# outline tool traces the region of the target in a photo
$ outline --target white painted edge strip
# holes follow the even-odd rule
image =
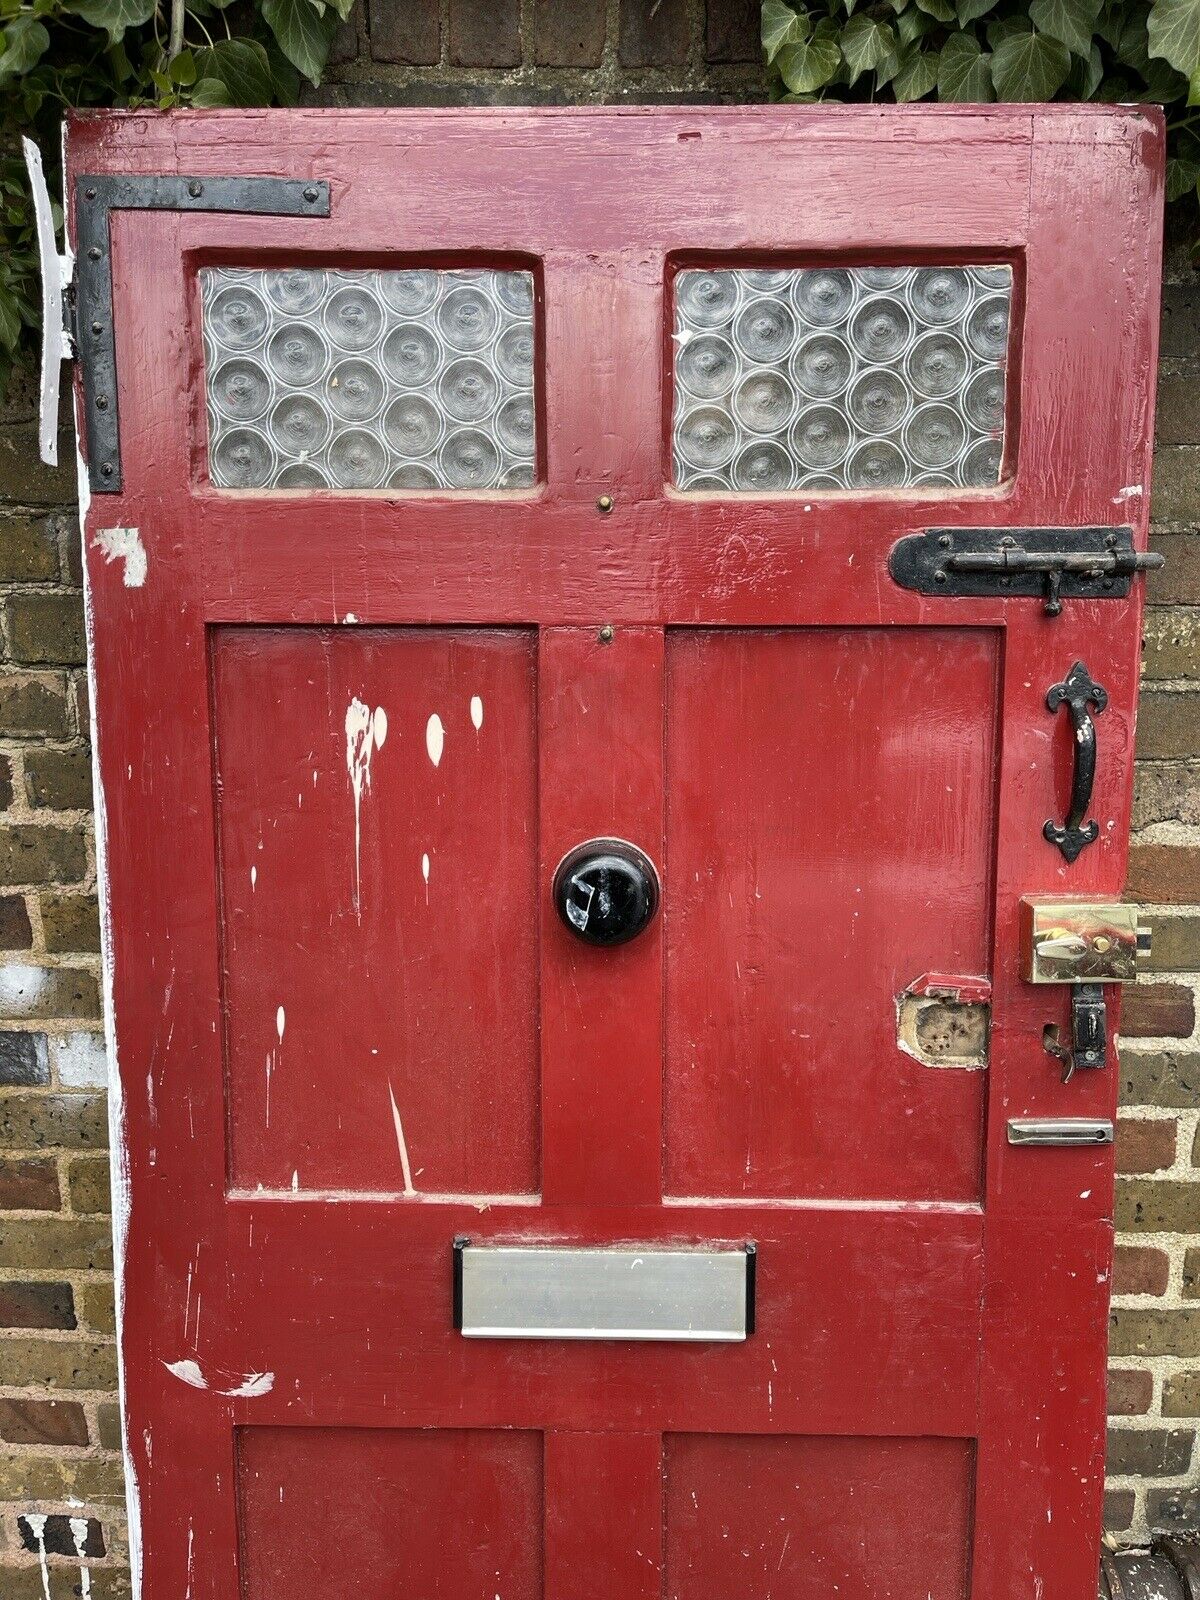
[[[56,467],[59,400],[62,362],[73,355],[71,343],[64,330],[63,293],[73,274],[73,255],[59,256],[49,193],[45,179],[41,154],[36,144],[25,135],[21,138],[33,203],[39,257],[42,297],[42,343],[39,398],[39,451],[42,462]]]

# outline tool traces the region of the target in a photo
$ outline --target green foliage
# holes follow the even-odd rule
[[[762,39],[773,96],[786,101],[854,100],[858,101],[1029,102],[1055,99],[1155,103],[1167,108],[1168,144],[1167,190],[1170,201],[1197,195],[1200,182],[1200,0],[762,0]]]
[[[52,192],[59,184],[60,122],[67,110],[81,106],[155,109],[295,104],[303,77],[315,85],[322,77],[335,29],[349,14],[355,0],[0,0],[0,394],[5,388],[14,363],[33,347],[41,309],[33,215],[19,145],[19,134],[30,134],[41,147]]]

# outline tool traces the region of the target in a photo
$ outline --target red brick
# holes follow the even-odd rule
[[[0,950],[29,950],[32,946],[32,930],[25,899],[20,895],[0,895]]]
[[[1163,904],[1200,904],[1200,848],[1161,844],[1132,845],[1130,852],[1127,895],[1130,899]]]
[[[566,4],[561,0],[536,0],[534,19],[534,58],[537,65],[582,68],[598,66],[602,60],[606,31],[606,6],[597,0],[590,4]]]
[[[1149,1038],[1158,1037],[1187,1038],[1193,1030],[1195,1019],[1194,995],[1189,987],[1167,982],[1142,982],[1124,992],[1119,1033],[1125,1038]]]
[[[498,68],[518,66],[521,61],[520,0],[450,0],[449,21],[449,59],[453,65]]]
[[[1118,1245],[1115,1250],[1113,1280],[1113,1293],[1117,1295],[1136,1294],[1161,1295],[1166,1292],[1169,1275],[1169,1258],[1164,1251],[1148,1247]]]
[[[1139,759],[1169,759],[1193,756],[1200,753],[1200,692],[1189,690],[1153,690],[1143,693],[1139,701],[1136,743],[1136,754]]]
[[[1116,1136],[1116,1165],[1119,1172],[1127,1174],[1152,1172],[1170,1167],[1175,1160],[1178,1124],[1174,1118],[1142,1119],[1122,1118],[1118,1122]]]
[[[1153,1375],[1148,1371],[1125,1369],[1110,1369],[1108,1376],[1108,1411],[1110,1415],[1142,1415],[1149,1412],[1153,1394]]]
[[[77,1327],[71,1286],[66,1283],[26,1283],[3,1281],[0,1285],[0,1328],[71,1329]]]
[[[0,1398],[0,1439],[15,1445],[86,1445],[88,1441],[86,1416],[79,1402],[66,1401]]]
[[[407,65],[434,65],[440,60],[441,49],[440,0],[370,0],[369,11],[370,54],[374,60]]]
[[[53,1160],[34,1158],[0,1159],[0,1210],[29,1210],[56,1211],[61,1207],[56,1164]]]
[[[1195,1234],[1200,1232],[1200,1183],[1175,1180],[1156,1180],[1140,1178],[1120,1178],[1116,1186],[1115,1225],[1118,1232],[1161,1233],[1165,1232]]]
[[[658,5],[649,0],[621,0],[620,15],[619,60],[623,67],[670,67],[686,64],[690,41],[690,8],[687,0],[659,0]]]

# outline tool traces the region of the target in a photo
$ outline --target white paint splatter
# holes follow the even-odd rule
[[[218,1391],[228,1397],[257,1398],[270,1393],[273,1388],[275,1379],[272,1372],[248,1374],[237,1387]]]
[[[26,1513],[23,1519],[29,1531],[37,1543],[43,1591],[45,1600],[51,1600],[51,1593],[45,1542],[45,1530],[47,1519],[45,1514]]]
[[[471,697],[470,706],[470,717],[473,725],[477,732],[482,728],[484,713],[483,702],[480,696],[476,695]]]
[[[426,745],[428,756],[435,768],[439,765],[443,755],[445,738],[444,728],[439,715],[435,711],[428,719],[426,730]]]
[[[281,1005],[277,1008],[276,1017],[276,1029],[279,1042],[282,1046],[286,1023],[286,1015],[284,1007]]]
[[[166,1369],[184,1383],[197,1389],[204,1390],[208,1389],[208,1384],[197,1362],[191,1359],[186,1359],[171,1363],[163,1363]]]
[[[291,1186],[292,1190],[294,1193],[299,1191],[299,1177],[298,1170],[294,1170],[292,1177]]]
[[[88,1535],[88,1520],[82,1517],[72,1517],[69,1521],[75,1552],[80,1564],[80,1590],[81,1600],[90,1600],[91,1593],[90,1570],[86,1561],[86,1543]]]
[[[410,1162],[400,1114],[392,1086],[389,1080],[388,1088],[399,1154],[401,1162],[405,1194],[410,1196],[415,1194]]]
[[[426,903],[429,904],[429,887],[431,863],[429,853],[423,853],[421,860],[421,868],[423,880],[425,885]]]
[[[256,889],[257,875],[257,869],[256,865],[252,865],[250,872],[250,883],[251,881],[252,892]]]
[[[371,761],[375,749],[382,747],[386,739],[388,726],[386,713],[381,706],[373,711],[356,696],[351,701],[345,717],[346,763],[354,800],[355,826],[355,860],[353,902],[356,915],[361,922],[361,810],[363,791],[371,787]]]
[[[144,585],[148,567],[147,555],[141,540],[139,528],[114,527],[98,529],[92,546],[101,552],[109,564],[118,559],[124,563],[123,583],[125,587],[139,588]]]

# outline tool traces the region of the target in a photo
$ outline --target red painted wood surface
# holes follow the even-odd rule
[[[896,538],[931,525],[1131,524],[1146,537],[1161,196],[1161,123],[1151,111],[1082,107],[898,110],[227,113],[79,117],[69,135],[72,172],[275,173],[331,182],[329,221],[118,213],[112,221],[125,492],[93,501],[85,520],[127,1214],[121,1318],[128,1436],[148,1600],[289,1600],[300,1589],[598,1600],[758,1599],[837,1584],[841,1600],[1093,1600],[1103,1475],[1104,1321],[1111,1251],[1112,1151],[1012,1149],[1004,1140],[1009,1115],[1113,1115],[1117,1069],[1061,1084],[1041,1028],[1067,1019],[1065,997],[1020,982],[1016,908],[1023,893],[1118,895],[1125,869],[1141,600],[1068,604],[1055,621],[1030,600],[942,601],[896,589],[885,564]],[[1020,304],[1010,420],[1014,477],[1001,491],[762,499],[676,495],[666,487],[670,275],[685,260],[1012,261]],[[414,264],[472,260],[533,263],[542,354],[541,488],[510,496],[231,495],[206,484],[196,270],[205,261]],[[463,1341],[450,1326],[450,1240],[757,1242],[758,1331],[737,1347]],[[640,941],[606,953],[573,942],[548,907],[554,864],[583,835],[612,831],[641,843],[663,870],[664,913]],[[899,987],[937,970],[991,978],[993,1028],[987,1072],[923,1068],[897,1049],[889,1021]],[[1066,802],[1070,735],[1043,699],[1079,655],[1109,691],[1094,804],[1102,838],[1069,869],[1040,833]],[[361,802],[359,907],[353,905],[354,806],[344,718],[353,698],[389,717]],[[135,526],[148,555],[145,584],[128,588],[97,535]],[[424,744],[432,711],[446,727],[436,768]]]

